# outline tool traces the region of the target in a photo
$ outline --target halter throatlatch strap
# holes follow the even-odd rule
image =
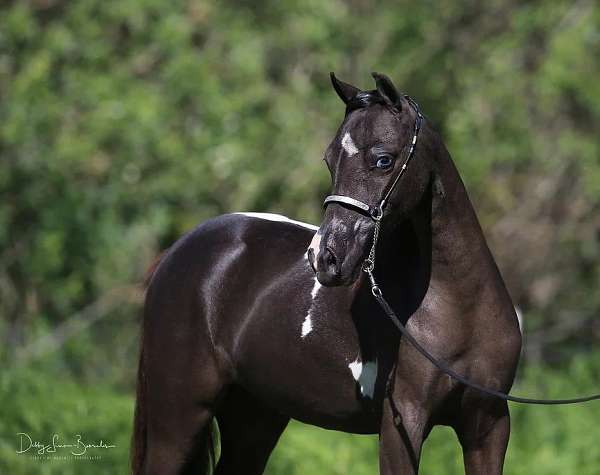
[[[600,394],[570,399],[536,399],[513,396],[478,384],[457,373],[446,363],[432,355],[411,335],[386,300],[374,276],[376,250],[383,213],[389,197],[404,173],[414,153],[423,118],[418,105],[413,99],[405,95],[404,97],[412,107],[416,114],[413,136],[407,156],[398,174],[376,207],[371,206],[359,200],[342,195],[329,195],[324,202],[325,207],[331,203],[341,203],[368,214],[375,222],[373,238],[370,251],[362,266],[363,271],[367,274],[370,284],[372,294],[384,312],[397,328],[406,340],[423,356],[431,362],[434,366],[460,383],[486,394],[508,401],[520,403],[544,405],[559,405],[579,403],[600,399]]]

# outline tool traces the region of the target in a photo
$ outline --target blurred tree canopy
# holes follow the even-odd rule
[[[540,356],[548,343],[575,342],[590,344],[598,339],[600,240],[600,141],[597,134],[600,115],[600,10],[594,1],[479,2],[303,1],[159,1],[30,0],[6,2],[0,8],[0,308],[8,348],[16,348],[68,318],[115,287],[139,281],[152,257],[202,220],[223,212],[243,210],[275,211],[318,223],[321,198],[328,188],[328,176],[319,158],[342,118],[343,108],[329,86],[328,71],[364,88],[372,88],[368,71],[384,71],[419,101],[430,120],[440,129],[465,181],[515,301],[525,316],[530,354]],[[108,310],[123,313],[120,302]]]
[[[329,176],[320,158],[343,117],[343,106],[330,87],[328,71],[367,90],[373,88],[370,71],[384,72],[416,100],[443,137],[463,177],[508,287],[525,323],[526,362],[564,363],[581,386],[555,375],[528,379],[528,394],[564,395],[571,389],[587,393],[598,380],[598,353],[588,352],[600,339],[600,42],[600,7],[595,0],[479,1],[268,0],[253,2],[246,0],[8,0],[0,3],[0,362],[16,366],[1,375],[2,419],[11,433],[26,430],[82,430],[79,421],[88,418],[91,433],[119,433],[119,468],[124,464],[136,358],[141,280],[153,258],[188,230],[209,217],[231,211],[271,211],[319,223],[322,199],[329,187]],[[550,426],[545,412],[515,411],[518,438],[511,473],[534,473],[534,465],[548,473],[596,473],[593,430],[581,431],[579,422],[598,420],[590,407],[575,418],[565,409]],[[374,457],[375,443],[342,444],[325,455],[321,439],[295,428],[288,437],[297,444],[284,447],[271,465],[272,473],[290,473],[306,449],[319,451],[321,468],[336,459],[364,474],[356,454]],[[31,472],[0,433],[0,470],[14,473],[74,473],[75,466],[38,466]],[[460,465],[445,467],[446,448],[428,463],[459,473]],[[55,391],[56,374],[70,380]],[[524,430],[535,425],[541,431],[530,438]],[[570,458],[557,459],[568,442]],[[60,420],[50,407],[63,408]],[[77,400],[76,412],[68,409]]]

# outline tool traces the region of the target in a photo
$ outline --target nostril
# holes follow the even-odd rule
[[[324,259],[326,267],[330,273],[337,276],[340,272],[337,265],[337,258],[334,252],[328,247],[326,247],[325,252],[325,259]]]

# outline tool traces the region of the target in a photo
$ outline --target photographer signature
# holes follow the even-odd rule
[[[20,447],[15,453],[20,454],[25,453],[31,450],[36,451],[38,455],[43,455],[57,452],[57,449],[70,449],[71,455],[78,456],[85,455],[88,449],[106,449],[115,448],[116,446],[102,440],[96,443],[89,443],[83,440],[80,434],[75,435],[74,443],[60,443],[58,434],[53,434],[50,444],[34,440],[26,433],[17,433],[19,440]]]

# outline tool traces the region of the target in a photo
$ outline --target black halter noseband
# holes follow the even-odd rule
[[[548,405],[557,405],[578,403],[600,399],[600,394],[572,399],[536,399],[513,396],[499,391],[482,386],[455,372],[446,363],[439,360],[428,352],[409,332],[384,297],[382,292],[374,277],[376,250],[382,218],[389,198],[408,166],[414,154],[423,119],[419,106],[410,96],[404,95],[405,100],[411,105],[416,115],[412,140],[405,160],[394,180],[377,205],[373,206],[354,198],[343,195],[328,195],[324,201],[324,208],[333,203],[339,203],[353,208],[364,214],[368,214],[375,222],[372,245],[368,256],[363,263],[362,268],[369,278],[372,293],[378,303],[397,328],[416,350],[440,370],[461,383],[484,393],[509,401],[521,403]]]

